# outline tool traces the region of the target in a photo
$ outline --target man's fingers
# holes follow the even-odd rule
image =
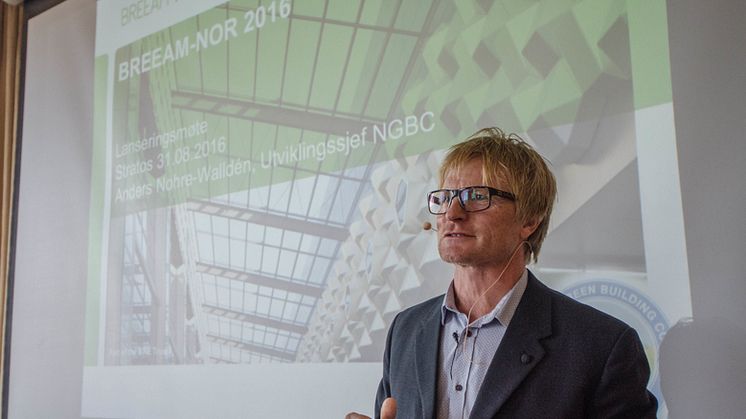
[[[385,399],[382,405],[381,410],[381,419],[396,419],[397,404],[394,398],[388,397],[390,398]]]
[[[390,397],[385,399],[381,407],[381,419],[396,419],[396,413],[397,407],[396,400]],[[354,412],[349,412],[345,417],[345,419],[371,419],[370,417]]]

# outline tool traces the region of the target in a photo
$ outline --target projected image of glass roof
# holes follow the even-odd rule
[[[106,365],[347,361],[379,361],[388,324],[399,309],[418,301],[422,292],[441,293],[449,274],[439,267],[432,236],[420,235],[425,192],[436,183],[440,151],[482,126],[501,125],[527,134],[559,165],[579,161],[594,143],[596,133],[583,123],[633,110],[625,9],[611,6],[588,10],[582,4],[559,5],[555,2],[420,1],[231,1],[117,50],[117,63],[130,63],[171,47],[180,48],[178,60],[115,82],[113,95],[114,145],[124,171],[114,175],[108,242],[102,355]],[[179,141],[149,145],[136,153],[131,143],[171,132]],[[578,24],[580,13],[595,15],[594,28]],[[226,32],[226,22],[238,22],[235,37]]]

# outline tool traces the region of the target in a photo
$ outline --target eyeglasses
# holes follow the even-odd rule
[[[515,201],[516,197],[512,193],[485,186],[471,186],[459,189],[441,189],[432,191],[428,195],[428,209],[430,213],[436,215],[445,214],[450,205],[453,198],[458,197],[461,207],[467,212],[475,212],[484,210],[490,207],[493,196],[497,196],[511,201]]]

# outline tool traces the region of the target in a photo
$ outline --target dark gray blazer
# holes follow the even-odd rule
[[[636,331],[619,320],[552,290],[541,283],[529,272],[527,287],[501,343],[491,363],[472,410],[471,419],[496,418],[635,418],[656,418],[657,400],[646,388],[649,374],[648,362]],[[375,417],[380,418],[380,405],[386,397],[395,397],[398,406],[397,419],[434,418],[436,414],[438,356],[442,295],[405,310],[396,316],[389,330],[383,362],[383,376],[376,396]]]

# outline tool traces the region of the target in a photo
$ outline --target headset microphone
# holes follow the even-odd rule
[[[437,232],[437,229],[429,222],[427,221],[422,224],[423,231],[424,230],[426,231],[431,230]]]

